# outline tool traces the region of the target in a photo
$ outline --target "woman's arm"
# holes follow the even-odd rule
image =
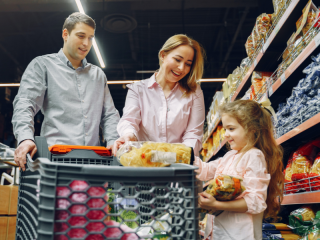
[[[203,134],[203,126],[205,118],[205,114],[204,101],[203,93],[200,87],[201,86],[198,86],[193,100],[193,104],[191,108],[188,124],[184,134],[182,138],[184,144],[188,146],[193,147],[195,155],[198,156],[201,148],[201,142]]]

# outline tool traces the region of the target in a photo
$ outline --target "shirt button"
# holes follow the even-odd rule
[[[86,136],[88,136],[88,133],[86,133]]]
[[[84,114],[84,118],[87,118],[86,114],[85,116]]]
[[[82,103],[84,103],[84,100],[82,100]]]
[[[81,87],[80,83],[78,86],[79,87]]]

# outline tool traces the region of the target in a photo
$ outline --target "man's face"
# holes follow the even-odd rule
[[[76,61],[80,61],[84,59],[90,50],[92,46],[92,41],[95,32],[93,28],[86,24],[82,23],[77,23],[74,29],[73,29],[70,34],[66,29],[63,30],[64,48],[66,49],[68,57],[69,58]]]

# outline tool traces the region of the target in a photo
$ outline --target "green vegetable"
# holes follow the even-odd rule
[[[123,220],[122,221],[119,217],[118,219],[118,223],[119,222],[126,220],[131,220],[136,219],[138,215],[134,212],[133,211],[123,210],[121,214],[120,215]],[[122,222],[125,224],[129,227],[133,229],[137,228],[139,226],[136,222],[132,221],[133,222]]]

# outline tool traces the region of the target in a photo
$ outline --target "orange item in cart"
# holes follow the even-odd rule
[[[96,146],[87,146],[69,145],[54,145],[49,147],[49,151],[53,154],[65,154],[75,149],[88,150],[92,150],[97,154],[103,156],[111,156],[111,151],[104,147]]]

